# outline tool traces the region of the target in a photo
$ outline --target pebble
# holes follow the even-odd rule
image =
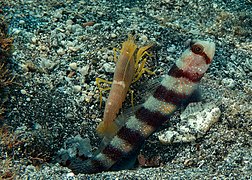
[[[230,57],[230,58],[233,62],[236,58],[236,57],[233,53]]]
[[[71,41],[67,41],[67,46],[74,47],[75,46],[75,42]]]
[[[24,20],[20,20],[19,23],[20,24],[25,24],[25,21]]]
[[[177,143],[186,142],[190,142],[194,141],[198,138],[202,137],[210,128],[212,125],[218,121],[221,114],[220,110],[215,104],[211,103],[201,104],[201,102],[199,103],[192,103],[188,105],[184,111],[180,116],[181,121],[180,122],[177,126],[175,130],[171,128],[163,133],[159,136],[158,137],[161,143],[166,144]]]
[[[246,67],[250,70],[252,71],[252,59],[250,58],[246,58],[245,63]]]
[[[168,52],[172,53],[176,51],[176,46],[175,45],[171,45],[171,46],[167,48],[167,52]]]
[[[72,25],[73,23],[73,21],[71,20],[67,20],[66,23],[66,25]]]
[[[34,123],[34,126],[33,126],[35,130],[43,129],[42,128],[42,126],[38,123]]]
[[[79,69],[79,72],[84,76],[88,74],[89,69],[89,65],[87,65]]]
[[[22,92],[20,93],[24,95],[27,94],[27,91],[23,89],[19,92]]]
[[[72,172],[66,174],[67,178],[74,178],[75,174]]]
[[[32,42],[34,45],[37,41],[36,37],[32,37],[31,42],[32,40]]]
[[[17,35],[22,31],[20,29],[14,28],[12,29],[12,33],[13,35]]]
[[[124,19],[120,19],[116,22],[119,24],[122,24],[124,21]]]
[[[116,38],[118,36],[114,33],[111,33],[111,38]]]
[[[54,12],[54,17],[58,19],[61,19],[62,18],[62,14],[63,10],[59,9],[61,10],[56,10],[55,14]]]
[[[55,63],[53,63],[50,61],[46,59],[43,59],[41,62],[41,66],[46,69],[49,69],[50,70],[51,68],[52,70],[55,65]]]
[[[223,85],[229,88],[234,88],[235,86],[235,81],[233,79],[229,78],[225,78],[221,81],[222,85]]]
[[[109,63],[105,63],[104,62],[103,67],[106,72],[113,73],[115,68]]]
[[[72,70],[77,70],[78,66],[77,68],[77,63],[73,62],[75,63],[70,63],[69,66]]]
[[[73,33],[78,32],[82,30],[82,26],[78,24],[74,24],[76,25],[72,25],[72,32],[75,32]]]
[[[105,54],[101,57],[105,60],[107,60],[108,56],[109,55]]]
[[[141,41],[146,42],[148,39],[149,38],[145,35],[141,35],[140,38]]]
[[[59,48],[57,51],[57,54],[62,55],[66,54],[65,53],[65,52],[63,48]]]
[[[40,46],[40,50],[44,51],[45,50],[47,49],[46,46],[42,45]]]
[[[67,48],[69,49],[69,50],[73,52],[75,52],[79,50],[79,48],[77,47],[73,47],[71,46]]]
[[[74,93],[75,92],[77,93],[81,91],[81,86],[77,85],[73,86]]]

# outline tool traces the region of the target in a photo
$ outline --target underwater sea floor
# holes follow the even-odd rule
[[[211,179],[215,178],[242,179],[252,179],[252,173],[252,32],[252,0],[229,1],[183,0],[166,0],[118,1],[114,2],[89,0],[83,1],[79,0],[23,1],[6,0],[0,2],[1,15],[9,25],[9,33],[14,39],[14,48],[12,57],[13,71],[16,83],[7,89],[9,96],[5,104],[4,131],[2,126],[0,149],[0,178],[31,179],[173,179]],[[191,140],[171,142],[166,135],[170,132],[180,131],[180,123],[190,119],[190,109],[184,117],[183,110],[176,112],[170,121],[148,139],[141,150],[141,157],[145,160],[153,158],[158,159],[158,163],[148,165],[158,167],[147,167],[141,162],[135,169],[110,172],[104,172],[90,175],[82,174],[74,175],[70,169],[61,166],[53,161],[58,151],[65,146],[64,142],[69,138],[79,135],[83,138],[89,138],[94,151],[101,141],[96,132],[96,127],[101,120],[105,102],[108,92],[103,93],[103,107],[99,107],[99,91],[94,80],[98,77],[108,80],[112,79],[115,66],[113,48],[121,48],[121,44],[127,39],[129,33],[136,36],[136,41],[139,46],[154,43],[152,51],[153,56],[147,60],[147,67],[156,73],[153,75],[143,75],[139,81],[132,85],[135,98],[133,102],[137,105],[145,99],[152,82],[165,75],[171,66],[186,48],[185,41],[192,39],[199,39],[213,41],[216,45],[216,50],[213,62],[201,82],[202,106],[210,115],[195,114],[196,121],[203,117],[212,118],[210,110],[215,109],[215,119],[206,127],[207,131],[192,132]],[[125,100],[124,109],[131,108],[130,97]]]

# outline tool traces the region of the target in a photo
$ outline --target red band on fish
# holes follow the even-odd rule
[[[188,96],[184,94],[180,94],[175,92],[171,90],[167,90],[164,86],[160,85],[156,90],[153,95],[153,97],[154,97],[159,100],[162,101],[169,103],[171,103],[177,106],[180,106],[183,102],[184,101],[188,98]]]
[[[104,154],[111,159],[111,160],[116,161],[123,156],[124,153],[120,150],[119,149],[114,147],[110,145],[109,145],[105,147],[102,152]]]
[[[152,112],[149,110],[143,107],[142,107],[138,109],[135,114],[136,118],[141,121],[156,129],[157,128],[168,119],[168,117],[159,112],[155,111],[157,112]]]
[[[134,146],[138,146],[139,144],[139,143],[143,142],[145,138],[138,132],[128,128],[125,126],[123,126],[119,131],[117,135],[122,139],[126,141],[130,144]]]
[[[176,64],[174,64],[168,73],[168,75],[169,75],[176,78],[185,78],[191,81],[192,82],[199,82],[202,77],[203,77],[204,73],[202,74],[188,72],[184,71],[176,66]]]
[[[108,169],[109,168],[105,166],[101,161],[96,159],[92,159],[91,161],[92,165],[91,169],[92,168],[90,171],[93,171],[88,173],[90,173],[94,172],[101,171]]]

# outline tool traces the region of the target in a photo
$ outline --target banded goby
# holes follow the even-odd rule
[[[168,73],[163,79],[152,95],[142,105],[126,122],[119,130],[115,136],[111,140],[101,151],[91,158],[84,160],[80,157],[70,158],[63,163],[75,173],[96,173],[109,170],[114,170],[122,164],[125,159],[128,159],[137,153],[144,141],[158,128],[165,122],[169,120],[169,118],[184,102],[188,100],[198,87],[198,84],[211,63],[215,52],[215,44],[212,42],[197,40],[193,40],[188,47],[182,54],[182,55],[171,68]]]

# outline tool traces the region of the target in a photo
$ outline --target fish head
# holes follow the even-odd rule
[[[195,40],[191,41],[189,46],[183,53],[181,57],[177,62],[177,66],[185,72],[188,72],[198,74],[204,74],[207,70],[213,59],[213,58],[215,51],[215,43],[207,41],[198,40]]]

